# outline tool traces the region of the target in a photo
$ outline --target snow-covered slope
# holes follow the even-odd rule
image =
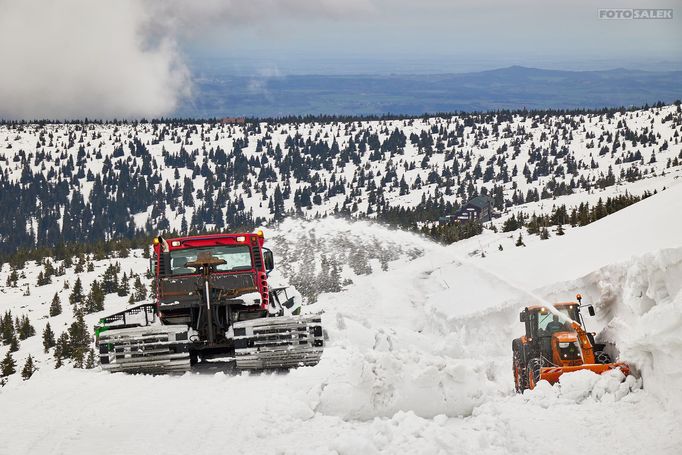
[[[281,219],[285,213],[295,213],[308,219],[334,213],[406,223],[400,210],[430,207],[429,216],[406,221],[434,221],[484,191],[493,196],[497,210],[505,213],[500,222],[515,212],[546,213],[563,203],[570,207],[627,192],[637,195],[667,186],[682,173],[682,110],[678,104],[628,111],[558,112],[505,112],[408,119],[284,123],[265,122],[236,125],[219,123],[153,123],[0,124],[0,203],[12,208],[0,222],[0,253],[11,253],[9,246],[52,245],[64,241],[91,241],[120,236],[131,237],[138,229],[150,233],[172,230],[223,228]]]
[[[682,238],[680,234],[682,206],[682,181],[676,181],[671,188],[656,195],[644,203],[634,205],[623,211],[614,213],[601,221],[569,232],[564,236],[555,236],[543,242],[529,244],[527,248],[507,248],[499,255],[494,243],[487,253],[496,257],[487,268],[492,271],[501,273],[528,288],[536,288],[541,285],[565,280],[585,273],[611,263],[625,261],[632,257],[670,247],[682,247]],[[457,251],[465,251],[468,247],[467,243],[450,247]],[[491,243],[491,239],[484,237],[476,241]]]
[[[320,365],[301,369],[286,374],[232,375],[210,369],[178,377],[134,376],[63,367],[55,371],[46,357],[30,381],[11,380],[0,392],[0,453],[203,453],[210,452],[245,453],[529,453],[540,448],[549,453],[601,452],[636,453],[680,453],[682,381],[682,246],[678,228],[682,223],[682,184],[676,186],[592,224],[546,240],[528,239],[526,248],[513,246],[517,233],[489,233],[446,247],[375,226],[346,227],[348,232],[366,236],[379,230],[388,246],[400,244],[423,252],[418,257],[391,262],[387,271],[376,266],[370,275],[357,274],[342,292],[320,295],[308,311],[321,311],[330,338]],[[586,371],[565,376],[554,388],[546,384],[522,395],[513,394],[510,341],[522,331],[517,312],[535,299],[568,300],[578,291],[597,307],[597,317],[586,320],[589,328],[616,345],[621,357],[637,369],[639,377],[597,376]],[[340,220],[321,220],[314,230],[326,237],[338,236]],[[39,300],[17,306],[31,315],[37,329],[43,320]],[[277,233],[293,246],[301,233],[294,224]],[[337,242],[319,242],[326,255],[333,256]],[[1,305],[14,305],[14,294],[0,295]],[[27,339],[21,349],[35,350],[38,341]],[[130,257],[122,269],[134,266]]]

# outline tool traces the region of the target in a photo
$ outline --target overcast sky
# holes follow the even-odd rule
[[[322,73],[345,72],[437,72],[466,71],[507,66],[515,64],[564,69],[596,69],[623,67],[656,70],[682,67],[682,0],[611,0],[600,2],[590,0],[115,0],[0,0],[0,118],[142,117],[171,114],[183,99],[192,95],[192,81],[205,70],[237,69],[276,74],[296,72]],[[673,20],[599,20],[597,7],[674,8]]]
[[[244,56],[279,59],[365,57],[396,60],[430,57],[457,57],[466,68],[484,65],[531,64],[544,66],[584,69],[592,62],[620,66],[646,65],[646,69],[657,69],[657,63],[674,62],[678,64],[682,59],[682,1],[616,0],[597,2],[593,0],[519,0],[367,0],[367,11],[336,18],[287,16],[219,25],[184,42],[185,48],[190,55],[210,58]],[[604,20],[598,18],[597,9],[609,7],[627,8],[650,7],[677,9],[672,20]]]

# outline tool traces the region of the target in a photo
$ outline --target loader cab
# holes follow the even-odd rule
[[[524,309],[520,314],[520,322],[525,323],[526,329],[526,337],[533,338],[540,336],[549,332],[558,332],[557,327],[555,323],[558,319],[568,332],[572,330],[569,325],[564,322],[546,307],[542,306],[531,306]],[[582,319],[579,311],[580,305],[573,302],[561,303],[553,304],[557,311],[566,318],[577,322],[582,323]]]
[[[555,333],[568,332],[575,332],[567,319],[582,323],[579,312],[580,304],[573,302],[567,302],[554,304],[554,308],[565,318],[558,317],[545,306],[533,306],[525,308],[520,315],[520,321],[525,323],[526,331],[526,340],[536,345],[545,357],[552,358],[552,337]]]
[[[536,325],[538,336],[551,336],[554,332],[569,331],[573,331],[569,321],[564,318],[581,323],[578,310],[579,307],[577,303],[561,303],[553,305],[560,314],[560,315],[555,314],[545,307],[541,307],[536,313]]]
[[[220,335],[231,322],[251,319],[264,316],[270,309],[270,293],[266,275],[275,267],[271,251],[263,247],[264,239],[262,231],[254,233],[239,233],[211,234],[172,238],[156,237],[153,244],[152,267],[155,273],[156,301],[159,315],[166,324],[187,324],[194,328],[204,326],[205,314],[202,309],[204,291],[202,278],[205,268],[197,266],[199,257],[210,257],[215,261],[209,266],[212,307],[221,314],[213,319],[221,324],[216,333]]]

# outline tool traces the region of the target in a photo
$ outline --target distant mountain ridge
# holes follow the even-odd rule
[[[175,114],[184,117],[220,117],[232,115],[271,117],[290,115],[304,115],[335,114],[339,115],[390,114],[420,115],[426,113],[507,109],[546,109],[559,108],[570,109],[650,105],[660,101],[669,103],[682,98],[682,71],[653,72],[627,69],[584,71],[551,70],[518,66],[468,73],[416,75],[310,75],[256,76],[215,75],[195,80],[195,98],[187,101]]]

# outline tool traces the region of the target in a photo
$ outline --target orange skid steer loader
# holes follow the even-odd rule
[[[552,384],[556,383],[563,373],[581,370],[589,370],[599,374],[618,368],[626,375],[630,374],[630,368],[624,363],[614,363],[605,351],[605,345],[595,343],[594,333],[585,332],[583,319],[580,311],[581,307],[587,306],[590,316],[594,315],[593,305],[582,305],[582,299],[579,293],[577,297],[578,302],[557,303],[553,305],[555,312],[544,306],[527,306],[520,314],[520,321],[525,323],[526,334],[512,341],[513,369],[516,392],[521,393],[527,389],[533,389],[540,380],[545,380]]]

